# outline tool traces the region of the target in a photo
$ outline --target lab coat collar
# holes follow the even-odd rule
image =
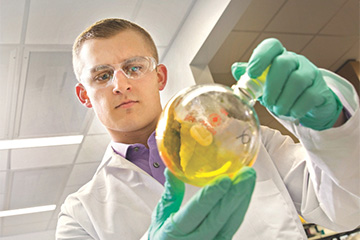
[[[148,175],[146,172],[137,166],[120,155],[116,153],[112,147],[111,143],[110,143],[107,148],[103,158],[97,170],[96,171],[95,176],[102,169],[106,166],[111,167],[121,168],[134,170],[140,172],[142,172]]]

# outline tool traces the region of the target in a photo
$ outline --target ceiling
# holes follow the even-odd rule
[[[345,64],[348,60],[354,60],[359,61],[359,54],[360,54],[359,43],[360,19],[359,0],[319,0],[315,1],[309,0],[253,0],[245,12],[241,17],[208,65],[210,69],[214,82],[221,83],[229,86],[233,85],[235,81],[231,74],[230,70],[231,64],[237,61],[242,62],[248,61],[254,48],[263,40],[267,38],[272,37],[279,39],[287,50],[301,54],[305,56],[318,67],[324,68],[335,72]],[[255,108],[260,120],[261,124],[265,125],[278,129],[284,134],[289,134],[295,141],[299,141],[278,122],[257,102]]]
[[[59,146],[0,150],[0,210],[18,209],[43,205],[56,204],[57,208],[53,211],[0,218],[0,237],[7,240],[26,239],[54,239],[54,231],[59,207],[67,195],[75,191],[89,180],[95,171],[110,140],[105,131],[92,112],[78,103],[74,93],[75,76],[73,75],[71,63],[71,50],[72,42],[83,29],[97,20],[108,17],[119,17],[131,20],[146,28],[153,36],[159,50],[160,60],[164,58],[198,0],[138,0],[134,1],[120,0],[75,0],[0,0],[0,123],[0,140],[77,135],[84,135],[82,143]],[[229,34],[208,65],[215,82],[230,85],[234,83],[229,70],[232,63],[236,61],[248,61],[252,50],[263,38],[274,37],[280,39],[288,50],[303,54],[317,65],[335,71],[349,59],[359,59],[359,0],[253,0]]]

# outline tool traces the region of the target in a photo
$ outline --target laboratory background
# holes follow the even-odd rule
[[[359,93],[359,0],[173,0],[0,0],[0,240],[49,240],[54,239],[57,216],[61,206],[67,195],[76,191],[92,177],[110,140],[107,134],[90,109],[85,108],[77,101],[74,88],[76,81],[72,68],[71,53],[72,44],[77,35],[94,22],[103,18],[116,17],[130,20],[146,28],[152,35],[159,51],[160,61],[169,68],[168,85],[162,93],[163,105],[176,92],[190,85],[215,82],[230,86],[235,83],[230,71],[231,63],[238,61],[247,62],[252,51],[263,39],[270,37],[278,38],[288,50],[304,55],[316,65],[338,73],[351,81]],[[262,124],[278,129],[285,134],[290,134],[260,106],[255,106]],[[336,234],[309,223],[304,223],[309,239],[318,239],[327,234]]]

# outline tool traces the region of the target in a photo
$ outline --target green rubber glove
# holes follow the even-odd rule
[[[214,239],[231,239],[241,224],[243,220],[249,204],[255,184],[256,174],[252,168],[248,167],[243,167],[232,181],[228,176],[221,176],[213,181],[213,183],[204,187],[195,195],[180,209],[184,194],[185,188],[184,183],[176,178],[167,168],[165,171],[166,181],[163,195],[152,215],[152,222],[149,231],[149,240],[172,240],[179,239],[194,240],[205,239],[209,240]]]
[[[287,51],[277,39],[270,38],[265,40],[256,47],[249,61],[247,68],[248,75],[252,78],[259,77],[270,64],[271,66],[266,79],[263,96],[259,98],[261,104],[267,108],[273,113],[278,116],[286,116],[298,119],[301,125],[317,130],[324,130],[332,127],[338,118],[342,110],[342,104],[338,98],[326,84],[319,69],[303,56]],[[237,80],[239,76],[233,75]],[[242,71],[238,69],[238,73]]]

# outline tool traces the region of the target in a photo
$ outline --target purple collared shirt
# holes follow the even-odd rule
[[[164,184],[165,180],[164,174],[165,166],[159,154],[156,142],[155,136],[155,132],[153,132],[148,139],[147,143],[149,147],[148,149],[142,144],[139,143],[130,145],[121,143],[112,142],[111,145],[114,151],[118,154],[125,158],[136,165],[143,170],[153,177],[162,184]]]

